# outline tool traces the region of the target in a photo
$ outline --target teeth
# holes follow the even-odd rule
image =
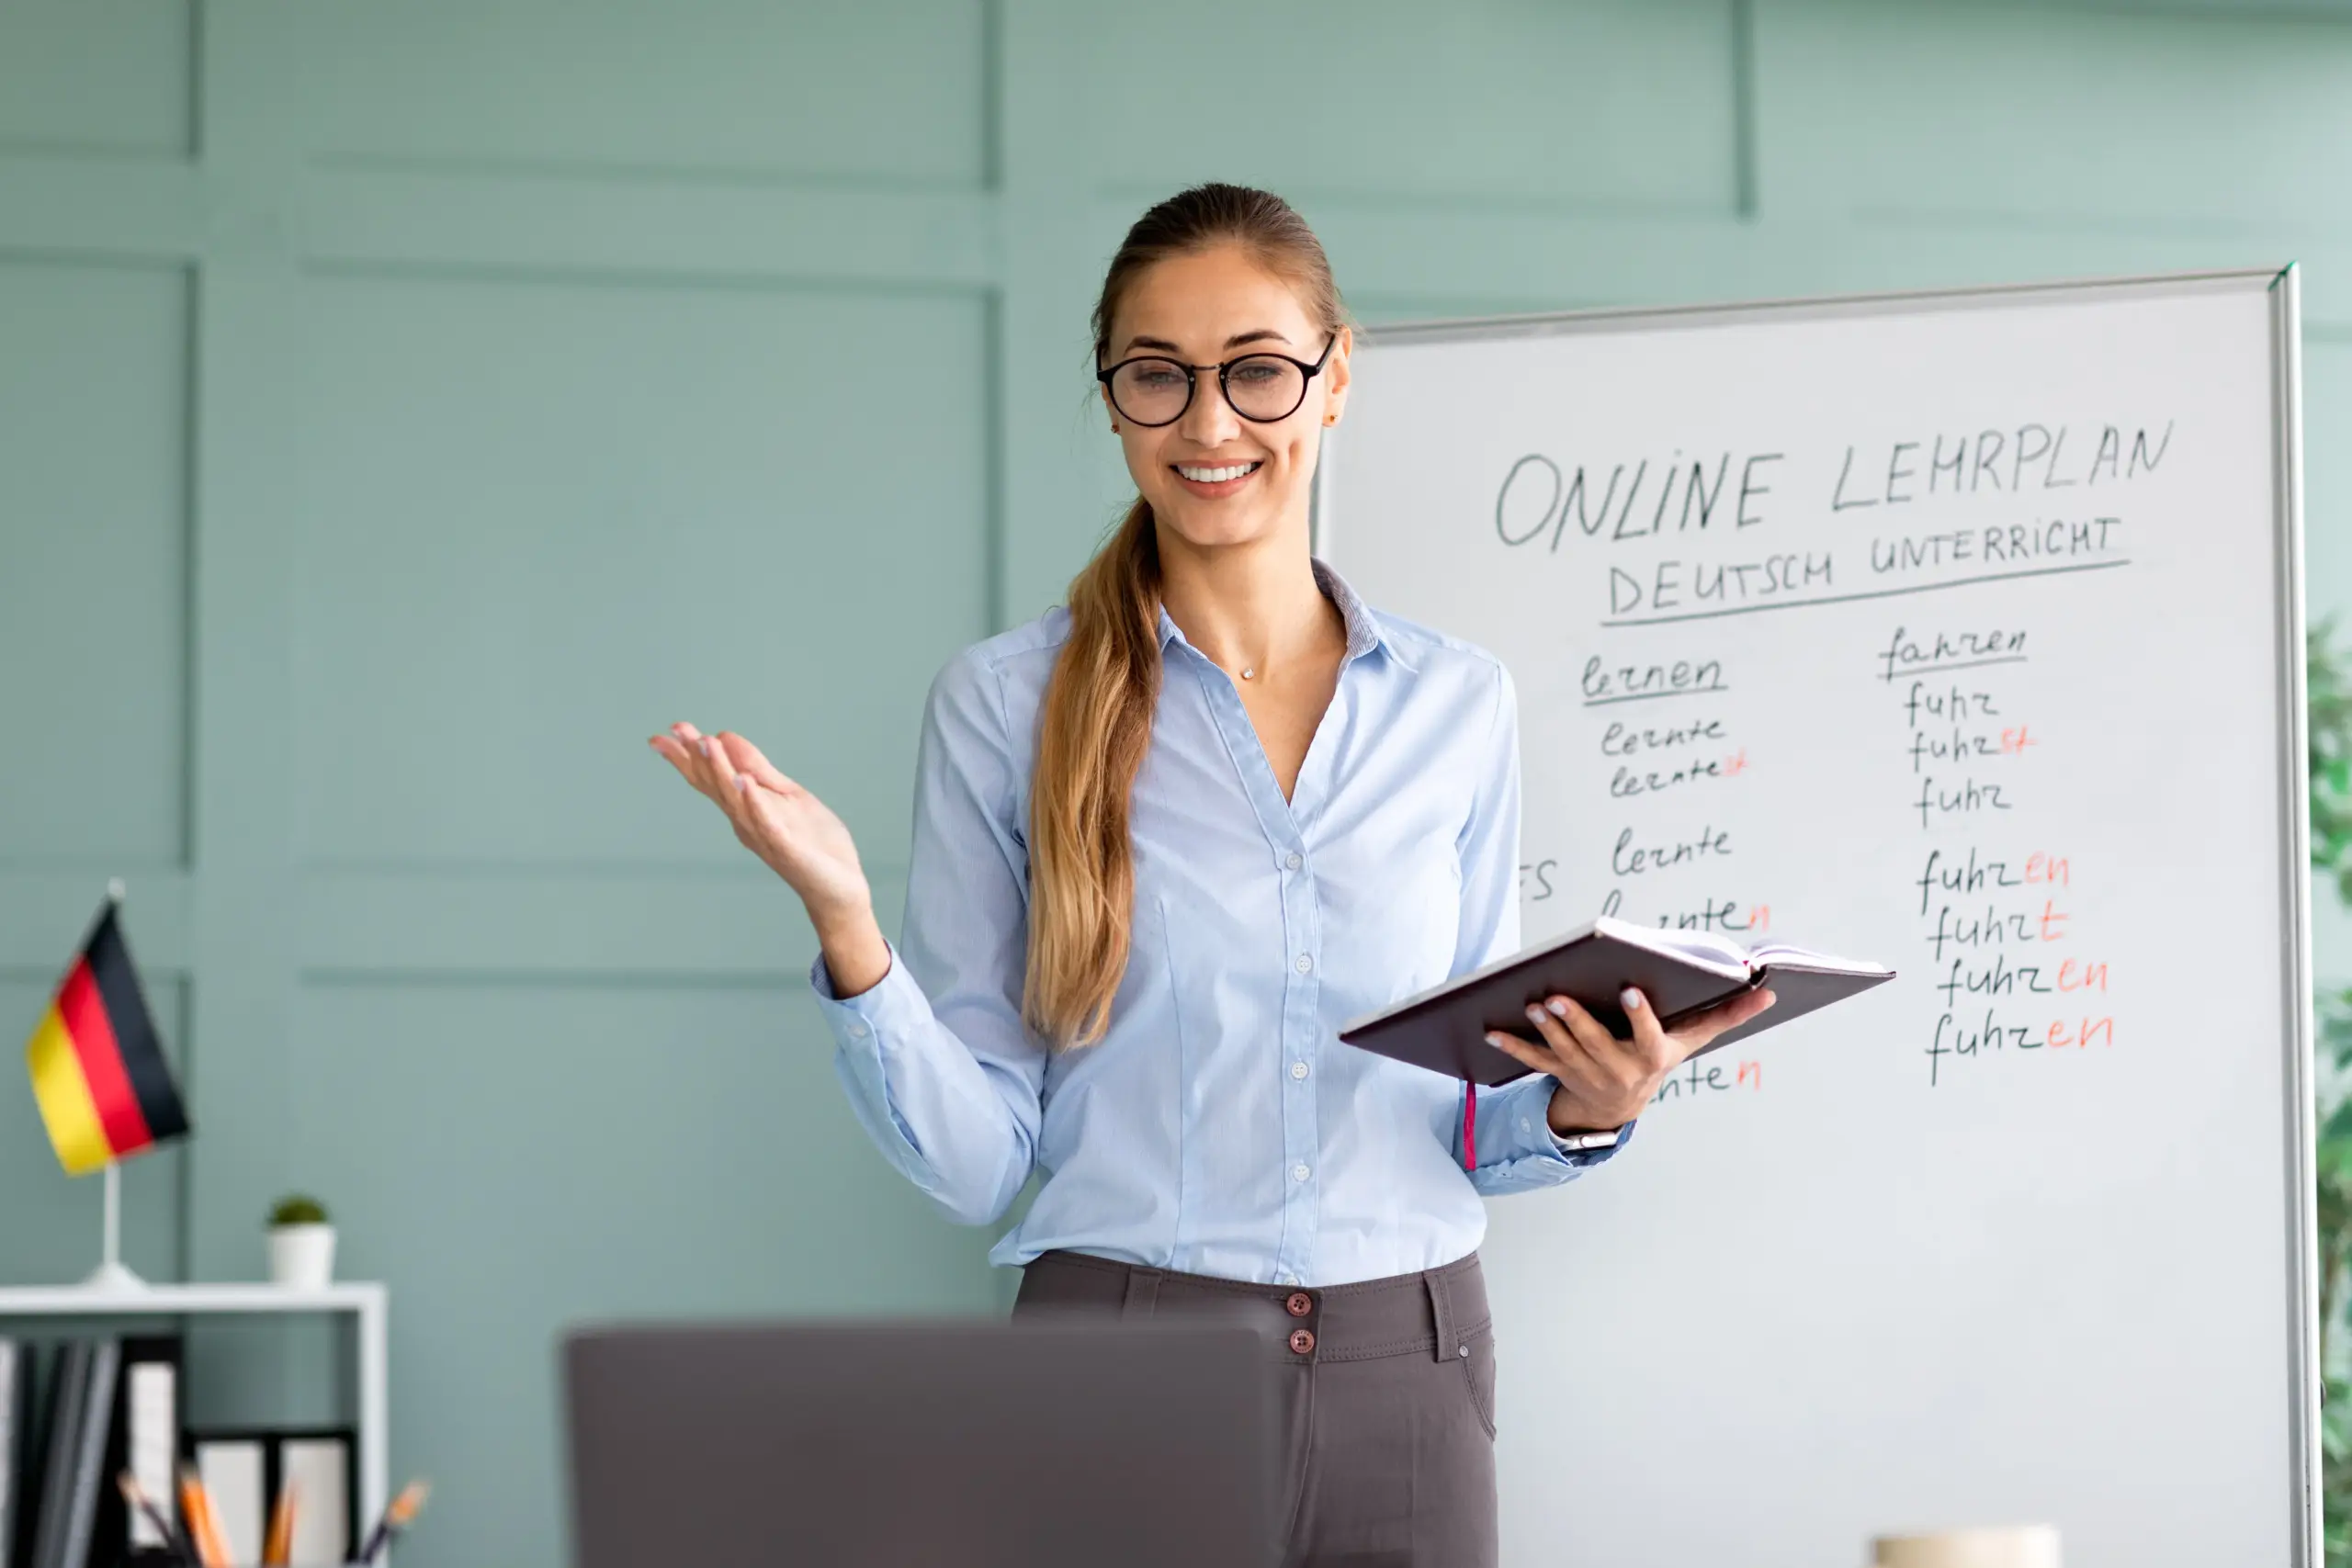
[[[1254,462],[1247,464],[1210,468],[1177,465],[1177,471],[1183,477],[1195,482],[1215,483],[1242,477],[1253,471],[1260,465]]]

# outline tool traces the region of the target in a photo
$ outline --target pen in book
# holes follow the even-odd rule
[[[185,1561],[192,1555],[186,1537],[163,1512],[131,1472],[125,1470],[118,1475],[118,1486],[128,1505],[144,1517],[160,1536],[164,1551]]]
[[[390,1506],[368,1536],[356,1561],[363,1564],[372,1563],[395,1537],[411,1523],[422,1508],[429,1494],[429,1484],[422,1480],[415,1480],[406,1485]]]

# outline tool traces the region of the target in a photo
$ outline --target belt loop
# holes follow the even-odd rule
[[[1121,1315],[1128,1317],[1149,1317],[1155,1313],[1157,1293],[1161,1279],[1161,1271],[1153,1269],[1132,1266],[1128,1273]]]
[[[1423,1278],[1429,1295],[1432,1312],[1435,1337],[1434,1352],[1436,1360],[1444,1361],[1456,1357],[1454,1323],[1447,1281],[1442,1270],[1424,1270]]]

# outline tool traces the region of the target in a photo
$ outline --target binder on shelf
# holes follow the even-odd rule
[[[29,1444],[31,1364],[32,1348],[22,1340],[0,1336],[0,1568],[19,1568],[20,1555],[15,1545],[23,1492],[25,1456]]]
[[[24,1387],[19,1410],[25,1419],[17,1444],[15,1495],[6,1546],[8,1568],[28,1568],[34,1560],[40,1505],[47,1483],[45,1458],[55,1421],[59,1392],[59,1354],[46,1358],[52,1365],[46,1383],[41,1379],[41,1349],[32,1341],[19,1340],[19,1363]]]
[[[175,1469],[181,1445],[183,1341],[176,1335],[125,1338],[103,1477],[106,1481],[127,1470],[134,1475],[168,1520],[177,1519]],[[94,1563],[105,1568],[132,1554],[164,1551],[166,1544],[146,1516],[127,1506],[116,1486],[101,1485],[94,1551]]]
[[[92,1345],[86,1338],[64,1341],[57,1352],[51,1388],[45,1447],[32,1549],[26,1568],[63,1568],[63,1527],[71,1495],[74,1466],[86,1399],[92,1361]]]
[[[215,1517],[233,1564],[260,1563],[271,1495],[268,1483],[267,1440],[256,1433],[197,1438],[192,1443],[194,1467],[210,1498]]]
[[[293,1486],[298,1502],[288,1561],[292,1568],[334,1568],[347,1562],[356,1550],[353,1472],[355,1446],[346,1433],[287,1436],[278,1445],[279,1487]]]
[[[104,1337],[89,1342],[88,1369],[64,1501],[64,1513],[58,1536],[60,1554],[53,1568],[90,1568],[98,1498],[110,1485],[104,1468],[119,1368],[121,1344],[118,1338]]]

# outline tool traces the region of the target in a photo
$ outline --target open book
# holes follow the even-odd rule
[[[1531,1070],[1484,1040],[1489,1030],[1532,1035],[1525,1008],[1558,993],[1574,998],[1620,1038],[1631,1032],[1617,997],[1625,986],[1638,987],[1667,1027],[1750,988],[1773,990],[1776,1004],[1756,1019],[1715,1037],[1708,1051],[1783,1023],[1895,977],[1893,969],[1774,942],[1747,947],[1712,933],[1671,931],[1601,917],[1586,926],[1345,1024],[1339,1038],[1348,1043],[1485,1086],[1526,1077]]]

